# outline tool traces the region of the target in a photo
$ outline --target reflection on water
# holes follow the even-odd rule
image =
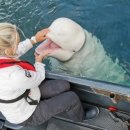
[[[80,2],[77,0],[69,1],[61,0],[63,1],[57,0],[38,0],[40,1],[34,0],[21,0],[23,1],[17,0],[0,0],[0,21],[3,22],[7,21],[16,24],[24,31],[26,36],[30,37],[36,33],[36,32],[42,28],[49,26],[54,19],[64,16],[72,19],[79,23],[79,24],[90,32],[94,35],[99,39],[100,39],[101,43],[107,54],[112,60],[112,61],[117,63],[126,71],[127,75],[130,75],[130,39],[130,7],[130,1],[128,0],[81,0]],[[30,60],[31,62],[35,62],[32,59],[34,50],[32,50],[26,55],[22,58]],[[124,83],[115,81],[117,83],[129,85],[126,81],[122,82]],[[105,80],[110,81],[108,77],[108,79],[103,79],[101,80]],[[118,61],[120,62],[116,62],[116,59],[120,60]],[[95,78],[93,76],[89,78]],[[100,71],[99,74],[100,76]]]

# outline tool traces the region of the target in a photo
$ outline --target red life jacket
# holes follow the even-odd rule
[[[30,63],[27,61],[20,61],[12,59],[0,59],[0,68],[11,67],[9,66],[17,65],[21,66],[23,69],[35,71],[35,67]]]
[[[35,67],[30,63],[26,61],[19,61],[12,59],[0,59],[0,68],[11,67],[9,66],[17,65],[21,66],[23,69],[35,71]],[[16,98],[15,99],[7,100],[0,99],[0,103],[13,103],[18,101],[22,99],[22,98],[26,98],[24,99],[31,105],[37,105],[38,103],[38,101],[36,100],[34,100],[30,97],[29,97],[30,89],[27,89],[23,94]],[[29,98],[31,100],[30,102],[26,99]]]

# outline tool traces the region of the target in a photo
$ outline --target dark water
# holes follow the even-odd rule
[[[117,57],[119,60],[120,64],[127,72],[130,76],[130,0],[75,0],[0,0],[0,22],[10,22],[15,24],[23,30],[26,36],[26,37],[30,37],[36,33],[39,30],[50,25],[53,20],[60,17],[67,17],[72,19],[79,23],[80,25],[95,35],[100,39],[103,46],[108,55],[110,55],[113,60],[114,61]],[[27,59],[31,61],[32,62],[34,62],[33,56],[34,48],[33,50],[23,57],[23,59]]]

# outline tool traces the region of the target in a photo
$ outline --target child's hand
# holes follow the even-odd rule
[[[52,51],[53,50],[49,49],[47,50],[46,50],[41,54],[40,55],[36,53],[34,53],[35,58],[35,62],[42,62],[42,60],[46,58],[48,54],[49,55]]]
[[[36,37],[36,41],[39,42],[41,42],[47,38],[46,36],[49,31],[49,29],[47,28],[45,29],[44,29],[40,31],[37,32],[35,36]]]

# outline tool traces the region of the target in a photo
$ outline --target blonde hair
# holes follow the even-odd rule
[[[10,47],[12,47],[16,44],[18,43],[16,43],[17,39],[16,40],[17,36],[16,37],[17,33],[15,32],[17,32],[16,28],[18,28],[16,26],[10,23],[0,23],[0,55],[5,55],[5,50]],[[14,35],[15,33],[16,35]]]

